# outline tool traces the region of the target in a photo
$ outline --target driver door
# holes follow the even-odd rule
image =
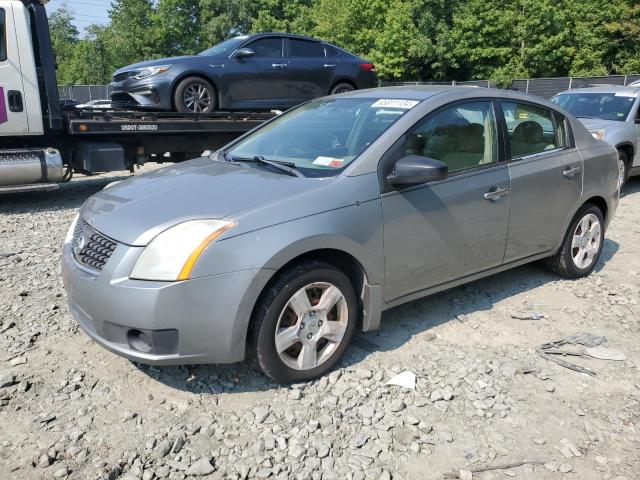
[[[385,302],[389,302],[410,294],[458,279],[502,264],[507,237],[510,183],[507,165],[499,161],[502,157],[494,108],[491,100],[476,100],[451,104],[427,116],[406,134],[382,162],[390,172],[396,160],[408,155],[421,155],[442,161],[449,166],[448,179],[396,190],[387,185],[382,194],[385,266]]]
[[[225,73],[224,79],[230,96],[230,104],[236,108],[250,108],[263,109],[282,108],[287,106],[289,97],[288,80],[288,64],[283,54],[284,50],[284,39],[280,37],[262,37],[242,47],[252,49],[255,55],[242,58],[232,56],[229,61],[229,67]]]

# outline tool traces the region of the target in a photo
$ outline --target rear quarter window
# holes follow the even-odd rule
[[[6,19],[5,10],[0,8],[0,61],[4,61],[7,60],[6,35]]]

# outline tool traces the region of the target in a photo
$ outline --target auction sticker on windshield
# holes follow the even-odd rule
[[[371,105],[371,107],[376,108],[392,108],[411,109],[420,102],[413,100],[391,99],[380,99]]]
[[[620,97],[638,98],[638,94],[637,93],[625,92],[617,92],[616,91],[615,96]]]
[[[337,168],[341,167],[343,164],[343,159],[336,158],[323,156],[318,156],[312,163],[316,165],[327,166]]]

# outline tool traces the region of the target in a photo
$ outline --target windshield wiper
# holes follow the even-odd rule
[[[598,119],[598,117],[589,116],[583,115],[579,115],[581,116],[576,116],[576,118],[580,118],[593,119]]]
[[[305,177],[297,168],[295,163],[275,160],[268,160],[259,154],[253,157],[232,157],[228,156],[227,152],[222,152],[222,156],[226,161],[235,162],[251,162],[271,166],[290,175],[297,177]]]

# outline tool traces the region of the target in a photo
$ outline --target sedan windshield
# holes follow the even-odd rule
[[[578,93],[565,93],[559,94],[551,99],[552,102],[562,107],[578,118],[597,118],[605,120],[621,121],[625,121],[637,97],[635,93],[620,92],[598,93],[576,92]]]
[[[240,36],[238,37],[232,38],[224,41],[211,47],[210,48],[199,53],[199,55],[203,56],[226,57],[232,53],[238,46],[248,38],[247,36]]]
[[[260,157],[274,161],[286,161],[307,176],[334,176],[348,165],[403,115],[417,104],[417,100],[345,98],[336,98],[309,102],[282,115],[243,139],[226,152],[228,159],[249,159]]]

